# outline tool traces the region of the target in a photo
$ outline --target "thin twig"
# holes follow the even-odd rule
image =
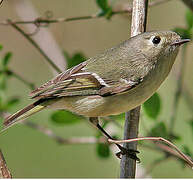
[[[21,123],[33,129],[37,130],[47,136],[51,138],[57,142],[57,143],[65,145],[72,144],[92,144],[100,142],[101,143],[107,143],[107,139],[105,137],[101,136],[102,137],[98,139],[95,137],[80,137],[64,138],[55,134],[52,130],[49,129],[44,127],[44,126],[39,125],[32,122],[26,121],[21,122]],[[175,151],[167,146],[163,144],[160,144],[156,143],[155,145],[159,147],[160,148],[145,146],[146,147],[147,147],[157,151],[158,150],[166,153],[170,153],[172,157],[179,158],[181,158],[181,155],[180,155]]]
[[[19,32],[33,45],[43,56],[52,67],[59,73],[61,72],[60,70],[56,65],[45,53],[34,40],[19,27],[10,20],[7,20],[8,23],[15,29]]]
[[[12,176],[6,164],[6,161],[5,160],[2,152],[0,148],[0,178],[12,178]]]
[[[35,85],[24,78],[15,72],[11,70],[7,70],[4,72],[10,75],[11,75],[17,79],[22,82],[32,90],[36,89],[35,88]]]
[[[64,138],[57,135],[51,130],[40,125],[27,121],[25,121],[21,122],[21,123],[29,127],[39,131],[49,137],[56,141],[57,143],[65,145],[72,144],[94,144],[99,142],[102,143],[108,143],[107,139],[104,137],[102,137],[98,139],[95,137],[80,137]]]
[[[139,34],[145,31],[146,31],[147,13],[148,4],[148,0],[133,0],[132,20],[131,25],[131,37]],[[139,118],[140,116],[140,106],[126,113],[124,131],[124,139],[129,139],[138,137]],[[127,154],[122,157],[121,162],[120,178],[133,178],[135,177],[136,165],[136,160],[132,159]],[[137,150],[137,142],[132,141],[134,142],[128,144],[126,143],[123,145],[128,149]]]
[[[174,126],[176,121],[177,115],[177,111],[179,103],[180,98],[182,94],[182,90],[184,78],[185,73],[186,61],[186,51],[187,47],[185,44],[182,48],[182,57],[181,62],[180,69],[177,80],[177,86],[174,98],[173,107],[171,118],[170,122],[169,131],[172,137]]]
[[[175,149],[181,156],[181,158],[189,164],[192,169],[193,169],[193,161],[179,149],[179,148],[169,141],[161,137],[138,137],[140,138],[136,138],[124,140],[113,140],[109,139],[108,141],[114,143],[129,143],[137,141],[147,140],[156,141],[161,141],[167,144],[171,147]]]
[[[100,16],[97,14],[92,14],[94,15],[81,16],[65,18],[50,19],[46,18],[42,18],[40,17],[33,20],[25,21],[12,21],[13,24],[33,24],[37,26],[37,27],[42,26],[53,23],[69,22],[73,21],[86,20],[99,18],[103,18],[106,16]],[[132,8],[130,7],[128,7],[121,10],[113,10],[112,15],[112,16],[120,14],[131,14],[132,12]],[[167,2],[171,0],[155,0],[149,3],[149,7],[150,7],[162,4]],[[6,21],[2,22],[0,22],[0,25],[11,25]]]

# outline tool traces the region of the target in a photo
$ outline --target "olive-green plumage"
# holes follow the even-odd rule
[[[91,117],[105,116],[117,114],[127,111],[141,104],[151,96],[159,87],[168,75],[175,60],[180,45],[190,40],[183,40],[175,32],[169,31],[153,31],[151,32],[147,32],[131,38],[120,44],[119,45],[107,50],[100,54],[60,74],[55,78],[49,81],[36,90],[31,93],[31,96],[38,100],[24,109],[7,118],[4,123],[6,128],[12,125],[20,119],[23,119],[34,113],[34,110],[38,111],[45,108],[64,109],[86,116]]]

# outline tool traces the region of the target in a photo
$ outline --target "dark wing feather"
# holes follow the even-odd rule
[[[32,96],[32,98],[36,98],[37,97],[43,93],[52,89],[56,86],[57,87],[58,85],[63,83],[64,84],[68,83],[69,82],[64,80],[66,80],[73,74],[78,72],[82,70],[81,69],[85,67],[87,63],[85,62],[82,63],[72,68],[67,70],[67,71],[61,73],[57,76],[51,80],[47,82],[41,86],[30,93],[30,96]]]
[[[123,81],[117,81],[115,82],[110,79],[104,79],[103,77],[99,77],[96,73],[88,72],[82,69],[86,66],[86,64],[88,63],[84,62],[60,74],[55,78],[49,81],[35,90],[31,93],[32,98],[39,98],[37,99],[44,98],[62,97],[67,96],[83,96],[94,95],[107,96],[116,94],[124,92],[136,86],[139,82]]]

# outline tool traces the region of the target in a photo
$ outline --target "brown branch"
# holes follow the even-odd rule
[[[2,152],[0,148],[0,178],[12,178],[12,176],[6,164],[6,161],[5,160]]]
[[[141,147],[149,149],[154,151],[158,151],[163,153],[167,156],[164,157],[168,158],[171,157],[176,159],[177,161],[180,157],[181,160],[181,155],[178,153],[173,149],[164,144],[156,142],[156,143],[153,144],[156,146],[152,146],[145,144],[139,144]],[[189,165],[185,160],[185,164],[189,166]]]
[[[34,46],[47,61],[59,74],[61,71],[56,65],[45,53],[34,40],[19,27],[10,20],[7,20],[8,23],[15,29],[20,33]]]
[[[100,142],[101,143],[107,143],[107,139],[106,138],[102,136],[102,137],[98,139],[95,137],[80,137],[64,138],[55,134],[52,130],[49,129],[44,127],[44,126],[39,125],[32,122],[26,121],[21,122],[21,123],[33,129],[38,131],[51,138],[55,141],[60,144],[66,145],[71,144],[92,144]],[[156,147],[145,146],[149,148],[157,151],[158,150],[165,153],[170,153],[172,157],[179,158],[181,158],[181,155],[179,154],[174,150],[163,144],[156,143],[155,145],[159,147],[158,148]],[[144,144],[143,146],[144,148]]]
[[[148,0],[133,0],[132,23],[131,21],[131,37],[139,34],[145,31],[146,29],[147,14]],[[138,137],[138,131],[140,112],[140,106],[126,113],[125,123],[124,132],[124,139],[129,139]],[[121,162],[120,178],[133,178],[135,177],[136,165],[136,160],[132,159],[127,154],[122,157]],[[124,145],[122,145],[128,149],[137,150],[137,142],[132,141],[134,142],[130,143],[124,143]]]
[[[187,162],[192,169],[193,169],[193,163],[192,159],[191,159],[180,150],[179,148],[169,141],[161,137],[138,137],[140,138],[136,138],[124,140],[113,140],[109,139],[108,141],[114,143],[129,143],[137,141],[147,140],[156,141],[161,141],[165,143],[169,146],[176,150],[179,154],[181,158],[182,159]]]
[[[38,27],[42,26],[45,27],[45,25],[55,23],[67,22],[83,20],[95,19],[99,18],[103,18],[106,16],[100,16],[97,14],[92,14],[94,15],[81,16],[65,18],[62,17],[62,18],[53,19],[43,18],[40,17],[33,20],[25,21],[12,21],[13,24],[33,24],[37,26]],[[112,16],[120,14],[131,14],[132,12],[132,8],[128,7],[120,10],[113,10],[112,15]],[[149,3],[149,7],[150,7],[162,4],[167,2],[171,0],[155,0]],[[0,22],[0,25],[11,25],[6,21],[2,22]]]
[[[193,0],[182,0],[186,6],[190,9],[191,9],[192,12],[193,10]]]
[[[102,137],[98,139],[94,137],[80,137],[64,138],[57,135],[51,130],[40,125],[27,121],[25,121],[21,122],[21,123],[33,129],[37,130],[42,133],[56,141],[57,143],[65,145],[72,144],[92,144],[100,142],[101,143],[108,143],[107,139],[104,137]]]

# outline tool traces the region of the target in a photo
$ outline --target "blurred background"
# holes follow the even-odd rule
[[[100,156],[100,152],[96,152],[98,147],[95,143],[87,144],[62,145],[35,129],[22,124],[18,124],[0,135],[0,147],[3,152],[9,168],[15,178],[114,178],[119,177],[119,161],[114,155],[117,150],[113,146],[109,156]],[[33,37],[42,44],[46,44],[44,48],[51,47],[52,60],[54,59],[60,58],[60,62],[64,68],[66,63],[62,62],[64,51],[71,57],[77,52],[81,52],[84,56],[88,58],[129,38],[131,17],[124,14],[114,15],[109,21],[104,17],[95,19],[66,22],[51,24],[47,27],[42,27]],[[2,58],[7,51],[12,52],[12,56],[8,67],[13,71],[28,81],[33,83],[37,87],[54,76],[53,72],[40,53],[19,33],[13,27],[6,25],[0,25],[0,43],[3,47],[0,53]],[[38,17],[45,17],[45,12],[49,10],[53,19],[63,17],[72,17],[90,15],[100,12],[95,0],[58,0],[54,1],[50,0],[43,1],[27,0],[10,0],[4,2],[0,9],[0,22],[8,19],[15,20],[31,20]],[[163,122],[167,124],[171,119],[173,102],[178,80],[177,80],[180,69],[182,57],[182,52],[181,50],[170,75],[158,91],[161,101],[161,108],[157,120],[149,119],[142,110],[140,125],[139,136],[145,136],[150,129],[157,123]],[[180,0],[171,0],[165,3],[155,6],[149,8],[147,30],[171,30],[177,27],[186,27],[185,15],[188,8]],[[152,168],[151,165],[155,160],[164,157],[163,153],[139,146],[139,157],[141,160],[140,167],[152,170],[149,174],[151,177],[162,178],[188,178],[193,177],[193,173],[191,169],[184,166],[181,161],[173,158],[169,158]],[[56,134],[64,138],[79,137],[95,137],[98,133],[87,120],[83,119],[77,123],[57,123],[50,119],[54,111],[50,110],[46,110],[29,118],[29,121],[51,129]],[[190,123],[192,122],[193,114],[191,102],[187,103],[187,99],[183,95],[180,99],[177,114],[174,131],[181,139],[174,143],[182,149],[186,145],[192,152],[193,148],[193,135]],[[26,85],[16,78],[10,77],[7,83],[7,87],[4,94],[4,99],[8,99],[12,97],[19,97],[20,102],[8,109],[12,113],[32,102],[28,95],[31,90]],[[193,74],[192,69],[193,65],[192,56],[193,48],[192,43],[189,43],[186,50],[186,65],[184,79],[184,85],[191,95],[193,88]],[[115,134],[122,139],[123,129],[109,123],[105,128],[110,132]],[[115,0],[113,6],[118,9],[131,5],[131,1],[125,0]],[[19,26],[27,32],[33,33],[36,28],[31,26],[32,31],[30,32],[28,27],[21,25]],[[39,33],[45,33],[44,30],[53,41],[47,41],[47,36],[38,36]],[[122,126],[125,124],[123,118],[117,118],[116,122]],[[31,18],[36,10],[36,16]],[[144,178],[144,173],[140,175]]]

